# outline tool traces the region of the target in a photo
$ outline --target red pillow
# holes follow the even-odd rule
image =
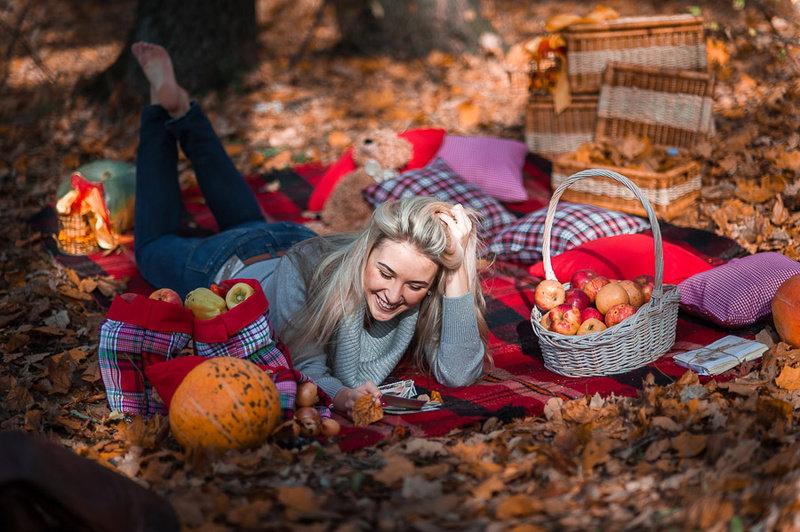
[[[443,142],[446,130],[438,128],[427,128],[425,129],[414,129],[403,132],[398,135],[411,143],[413,147],[412,159],[400,172],[424,167],[433,157],[437,153]],[[339,160],[327,170],[313,190],[308,203],[308,211],[321,211],[326,201],[339,179],[356,168],[352,155],[352,148],[348,148]]]
[[[147,378],[153,385],[165,406],[169,408],[173,396],[177,388],[189,372],[208,358],[199,356],[182,356],[152,364],[146,365],[144,371]]]
[[[551,258],[551,264],[558,280],[562,282],[569,282],[574,272],[581,269],[590,269],[601,275],[614,279],[632,279],[641,274],[655,275],[654,242],[652,236],[643,234],[632,234],[607,237],[588,242]],[[668,284],[676,284],[698,273],[712,269],[712,265],[680,246],[662,241],[664,264],[663,283]],[[530,267],[528,271],[534,276],[544,278],[544,264],[540,261]]]

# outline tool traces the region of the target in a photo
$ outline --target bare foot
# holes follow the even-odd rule
[[[189,99],[188,94],[176,81],[172,63],[168,52],[161,46],[145,42],[137,42],[132,47],[132,51],[150,84],[151,103],[160,105],[173,117],[183,116],[189,109]]]

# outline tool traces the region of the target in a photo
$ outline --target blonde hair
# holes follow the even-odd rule
[[[312,344],[325,346],[332,340],[342,319],[358,311],[365,302],[364,273],[368,258],[373,249],[388,241],[411,244],[437,266],[437,272],[429,289],[431,294],[420,302],[415,332],[410,348],[414,362],[421,369],[430,370],[426,353],[435,356],[440,338],[442,322],[442,301],[445,291],[446,273],[455,271],[464,263],[468,270],[479,334],[484,345],[485,365],[491,366],[492,359],[488,349],[488,327],[484,317],[485,303],[477,272],[477,257],[480,244],[477,234],[478,219],[475,211],[464,209],[472,221],[473,228],[463,256],[454,254],[449,241],[449,232],[438,213],[449,213],[454,205],[427,197],[414,197],[385,203],[375,210],[367,227],[357,234],[314,239],[298,246],[289,253],[303,276],[307,290],[305,305],[291,321],[303,325],[287,333],[285,340],[289,347]],[[308,246],[320,246],[322,259],[313,265],[302,259]],[[294,350],[301,360],[300,350]]]

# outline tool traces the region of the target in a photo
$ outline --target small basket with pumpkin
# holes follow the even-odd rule
[[[655,247],[655,279],[650,300],[638,308],[634,314],[620,322],[605,329],[591,334],[575,335],[562,334],[546,328],[541,322],[544,315],[535,305],[531,312],[531,321],[534,332],[538,338],[545,365],[550,370],[563,375],[575,377],[594,376],[620,373],[632,370],[650,363],[668,351],[674,343],[680,297],[677,286],[663,284],[663,260],[662,239],[658,220],[649,202],[642,192],[631,180],[612,170],[592,169],[576,173],[564,181],[555,191],[551,199],[546,216],[543,243],[543,261],[546,281],[558,281],[551,264],[550,249],[551,232],[558,202],[566,189],[579,181],[599,175],[615,181],[630,190],[642,204],[650,221]]]

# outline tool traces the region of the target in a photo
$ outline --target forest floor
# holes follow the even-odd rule
[[[54,261],[42,246],[44,236],[25,222],[53,200],[58,181],[79,164],[103,157],[134,161],[139,110],[88,100],[74,92],[77,81],[103,70],[115,59],[134,20],[136,2],[34,2],[20,24],[18,16],[28,2],[11,0],[0,11],[0,20],[13,30],[0,35],[2,51],[15,39],[14,52],[3,56],[0,110],[0,341],[0,428],[38,432],[153,489],[171,502],[187,529],[407,530],[511,530],[660,528],[726,530],[787,530],[800,528],[799,351],[771,342],[768,328],[758,336],[773,345],[760,364],[743,367],[734,381],[701,385],[691,373],[669,387],[646,382],[638,398],[594,397],[548,403],[544,417],[503,424],[494,419],[435,439],[398,438],[346,455],[333,444],[288,451],[271,445],[209,461],[189,461],[163,429],[164,420],[124,422],[109,414],[96,361],[97,332],[103,311],[89,294],[94,290],[124,290],[105,277],[81,279]],[[456,134],[483,134],[523,139],[526,92],[514,54],[493,48],[457,57],[435,52],[420,61],[333,57],[325,52],[338,38],[332,15],[326,14],[302,60],[289,69],[290,62],[312,22],[319,0],[258,2],[262,50],[258,66],[232,89],[199,98],[241,171],[258,172],[309,159],[331,163],[359,132],[378,126],[399,130],[432,123]],[[709,55],[717,80],[715,109],[717,136],[694,153],[703,166],[703,197],[676,222],[730,236],[751,252],[773,250],[800,259],[800,112],[800,49],[795,18],[772,16],[766,1],[711,2],[698,6],[708,25]],[[557,13],[587,11],[583,2],[484,0],[483,13],[506,44],[517,45],[542,32],[544,19]],[[688,12],[692,2],[615,0],[607,3],[624,15]],[[184,160],[181,179],[191,182],[191,172]]]

